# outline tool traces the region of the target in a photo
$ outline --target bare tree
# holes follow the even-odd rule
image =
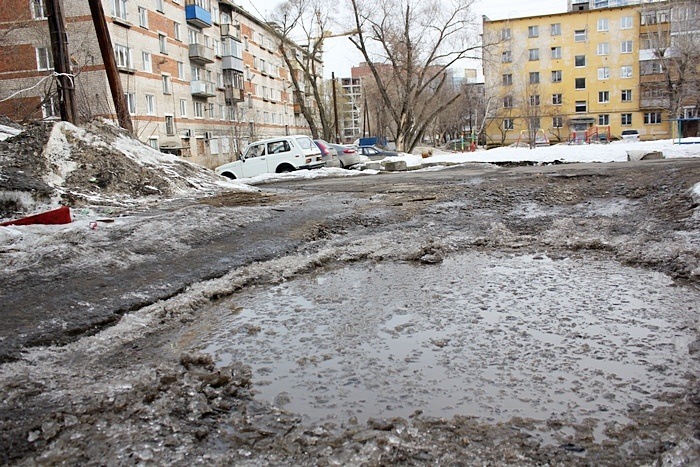
[[[457,102],[459,94],[438,105],[423,105],[444,88],[447,80],[446,70],[458,60],[472,56],[477,50],[476,28],[471,12],[472,0],[463,0],[426,2],[419,0],[351,0],[354,29],[358,30],[350,39],[363,56],[377,85],[381,99],[395,132],[395,141],[398,150],[411,151],[421,139],[435,117]],[[386,65],[390,73],[384,74],[380,72],[381,65]]]
[[[283,59],[290,72],[294,102],[298,106],[308,123],[314,139],[319,138],[330,140],[334,133],[332,107],[323,104],[327,101],[322,72],[323,39],[333,36],[330,32],[331,22],[329,14],[333,9],[329,0],[290,0],[279,5],[270,17],[272,33],[276,35],[280,42],[280,51]]]
[[[657,4],[645,4],[641,10],[642,25],[646,30],[642,37],[642,48],[649,49],[653,52],[653,59],[642,62],[642,74],[646,77],[642,87],[642,100],[650,105],[654,104],[665,109],[671,118],[684,116],[684,108],[691,107],[696,115],[699,104],[700,80],[698,76],[700,61],[700,32],[697,27],[700,17],[700,4],[695,0],[676,0]]]

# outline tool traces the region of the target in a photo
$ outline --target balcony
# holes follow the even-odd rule
[[[233,7],[239,6],[232,0],[219,0],[219,3]]]
[[[216,93],[215,83],[207,81],[197,80],[199,81],[193,81],[190,83],[191,91],[192,96],[201,97],[215,97]]]
[[[222,58],[222,67],[224,70],[228,69],[242,72],[246,71],[242,59],[237,57],[224,55]]]
[[[189,55],[190,61],[195,63],[202,64],[208,64],[214,62],[214,50],[201,44],[189,44]]]
[[[188,0],[185,10],[187,23],[200,28],[210,27],[212,23],[211,13],[207,10],[198,5],[196,0]]]
[[[224,91],[225,99],[227,105],[231,105],[235,103],[242,102],[244,101],[244,90],[230,86],[226,86]]]
[[[240,29],[237,25],[229,24],[221,24],[220,26],[221,34],[222,38],[229,37],[236,39],[240,42],[241,40],[240,33]]]
[[[670,104],[670,99],[662,96],[658,96],[646,97],[642,96],[640,99],[640,105],[639,103],[640,110],[657,109],[665,109],[669,108]]]

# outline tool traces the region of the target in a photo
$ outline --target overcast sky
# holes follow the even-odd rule
[[[538,15],[543,14],[566,12],[567,0],[476,0],[475,5],[477,15],[485,15],[491,20]],[[331,72],[335,72],[336,77],[345,77],[350,76],[350,70],[352,66],[356,66],[363,59],[349,42],[347,38],[335,38],[324,41],[324,74],[330,79]],[[277,5],[282,2],[278,0],[235,0],[247,10],[263,18],[269,16]]]

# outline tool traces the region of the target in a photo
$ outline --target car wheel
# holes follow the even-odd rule
[[[344,169],[345,167],[345,166],[341,160],[339,160],[340,168]]]
[[[293,171],[294,170],[293,167],[292,167],[288,165],[284,165],[277,168],[277,173],[289,173]]]
[[[221,175],[229,179],[234,180],[236,179],[236,176],[234,174],[227,172],[225,172],[221,174]]]

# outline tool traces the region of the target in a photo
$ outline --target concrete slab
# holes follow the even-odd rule
[[[663,153],[661,151],[645,150],[627,150],[627,160],[630,161],[656,160],[664,159]]]

